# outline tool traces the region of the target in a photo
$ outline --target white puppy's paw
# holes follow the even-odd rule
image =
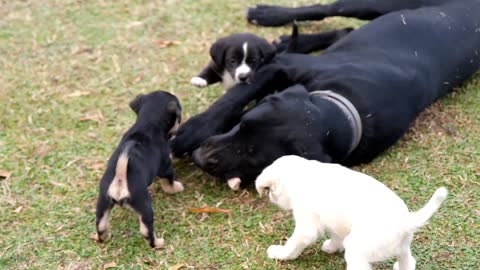
[[[207,81],[204,79],[200,77],[193,77],[190,82],[192,85],[202,88],[207,86]]]
[[[393,270],[399,270],[400,269],[399,266],[399,262],[396,262],[393,267]]]
[[[267,252],[268,258],[272,259],[285,260],[289,259],[286,251],[284,246],[280,245],[271,245],[267,250]]]
[[[340,247],[339,247],[337,243],[336,243],[330,239],[327,240],[323,242],[321,249],[323,252],[331,254],[336,252],[340,250],[342,248]]]

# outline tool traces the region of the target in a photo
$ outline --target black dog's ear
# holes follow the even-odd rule
[[[276,48],[271,44],[266,41],[264,42],[262,42],[259,47],[260,47],[260,52],[262,56],[263,60],[262,63],[267,63],[271,61],[274,57],[276,54]]]
[[[131,101],[129,105],[132,110],[133,110],[137,115],[143,103],[144,97],[144,95],[142,94],[138,94],[135,99]]]
[[[227,47],[225,42],[223,39],[219,39],[211,46],[210,51],[210,55],[214,63],[218,66],[223,66],[226,49],[226,47]]]
[[[180,104],[176,101],[170,101],[167,105],[167,111],[169,114],[170,115],[174,116],[178,121],[180,124],[181,120],[181,109]]]

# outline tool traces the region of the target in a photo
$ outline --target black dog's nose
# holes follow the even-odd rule
[[[238,75],[238,79],[242,82],[243,82],[247,81],[249,74],[247,73],[243,73]]]

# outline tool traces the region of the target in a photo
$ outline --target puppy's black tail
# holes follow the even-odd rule
[[[292,53],[296,52],[298,45],[298,25],[296,19],[292,24],[292,32],[290,41],[286,51],[286,53]]]
[[[128,155],[131,148],[135,145],[136,141],[127,141],[124,146],[123,150],[120,154],[117,160],[114,179],[113,180],[109,187],[108,194],[111,198],[118,202],[122,201],[128,197],[129,197],[128,183],[127,174],[128,163],[129,157]]]

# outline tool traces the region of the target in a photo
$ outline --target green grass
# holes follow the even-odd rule
[[[217,86],[199,91],[187,83],[208,62],[208,48],[215,39],[234,32],[254,32],[271,40],[281,34],[291,32],[288,27],[271,29],[248,25],[244,19],[244,9],[256,1],[175,0],[159,1],[80,1],[46,0],[2,2],[0,13],[0,170],[11,172],[12,178],[0,180],[0,269],[101,269],[106,263],[115,262],[117,269],[164,269],[177,264],[185,264],[184,268],[209,269],[345,269],[342,255],[328,255],[321,253],[319,244],[307,249],[299,259],[289,262],[276,262],[266,258],[266,247],[287,238],[294,228],[291,217],[257,196],[253,188],[235,193],[197,169],[188,161],[176,161],[175,166],[178,177],[185,183],[186,192],[171,196],[156,191],[154,202],[157,234],[165,236],[166,249],[155,251],[149,249],[140,236],[136,217],[126,210],[115,209],[111,222],[112,241],[99,245],[87,237],[94,231],[94,212],[98,181],[103,171],[105,163],[123,132],[132,124],[134,116],[127,104],[137,94],[159,89],[167,90],[179,96],[183,104],[185,118],[205,109],[223,91]],[[399,194],[413,210],[425,203],[437,186],[446,185],[451,193],[446,203],[426,227],[416,234],[413,246],[419,269],[480,269],[479,249],[480,243],[480,78],[478,73],[469,83],[425,112],[403,140],[371,164],[357,168],[380,179]],[[349,26],[359,26],[362,22],[350,19],[332,18],[302,25],[302,31],[317,31]],[[191,214],[187,208],[208,206],[232,209],[231,216]],[[300,5],[320,1],[294,1],[280,0],[271,2]],[[179,41],[178,45],[162,48],[157,44],[167,40]],[[375,269],[390,269],[393,261],[379,264]],[[96,121],[81,121],[86,115]]]

